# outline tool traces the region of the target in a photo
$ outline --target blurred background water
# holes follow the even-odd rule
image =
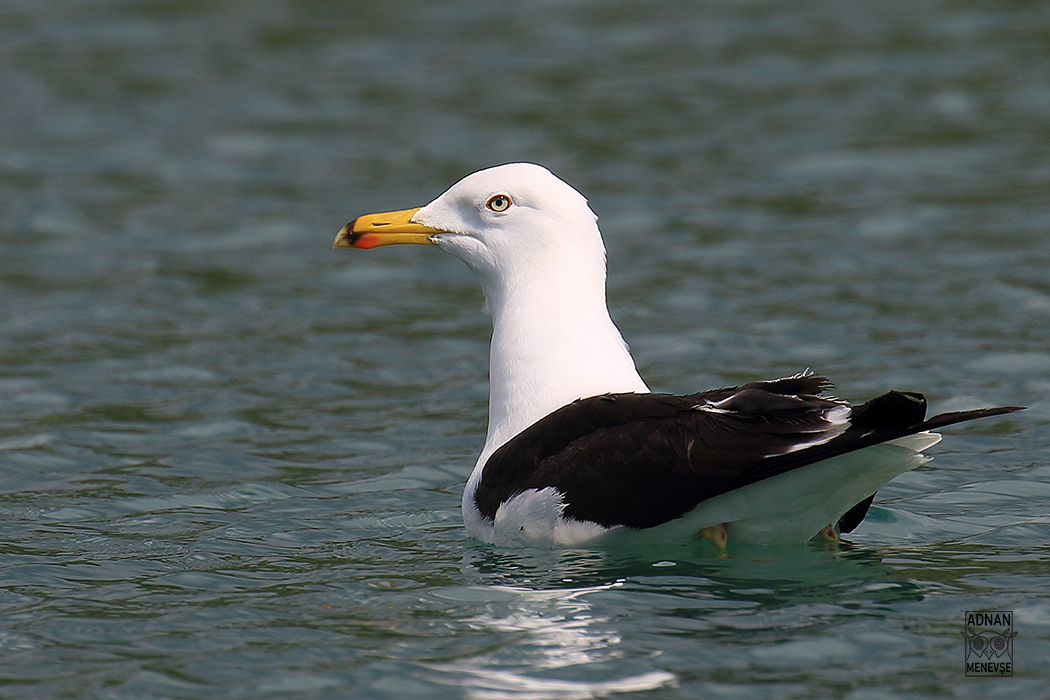
[[[1047,697],[1050,684],[1050,401],[1050,4],[1035,1],[559,2],[252,0],[0,1],[0,696],[16,698],[585,698],[636,691],[647,697]],[[435,249],[329,250],[337,228],[357,214],[424,204],[469,171],[517,159],[543,163],[586,194],[600,217],[609,250],[611,308],[653,389],[682,392],[813,369],[834,378],[839,396],[860,401],[888,388],[925,391],[935,411],[1020,402],[1029,412],[949,430],[931,465],[892,481],[848,546],[738,549],[725,561],[701,545],[668,545],[666,551],[516,551],[488,548],[464,536],[458,496],[485,435],[488,320],[468,269]],[[1015,611],[1015,677],[964,678],[963,611]]]

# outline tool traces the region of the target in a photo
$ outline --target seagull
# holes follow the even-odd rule
[[[926,398],[916,392],[890,391],[857,407],[828,395],[829,381],[807,370],[795,376],[682,395],[651,392],[640,376],[627,345],[610,317],[606,300],[606,252],[596,218],[583,195],[540,165],[514,162],[469,174],[424,207],[360,216],[342,227],[332,246],[367,249],[394,244],[433,244],[463,261],[478,276],[492,320],[489,411],[486,440],[462,495],[462,511],[467,532],[485,542],[521,546],[575,546],[620,532],[645,532],[662,541],[679,537],[705,538],[724,556],[728,541],[764,544],[800,544],[816,537],[835,541],[862,521],[878,489],[891,479],[928,461],[923,452],[942,438],[933,430],[959,422],[1011,413],[1024,407],[1008,406],[948,413],[926,419]]]

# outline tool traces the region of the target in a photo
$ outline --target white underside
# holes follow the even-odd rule
[[[492,523],[481,517],[472,501],[474,484],[468,484],[469,501],[464,499],[464,513],[468,531],[484,541],[501,545],[536,546],[571,546],[629,537],[632,541],[647,540],[669,542],[693,539],[703,527],[724,524],[730,542],[772,545],[805,543],[829,524],[833,524],[850,508],[874,493],[889,480],[930,460],[921,453],[941,440],[940,434],[924,432],[877,445],[802,467],[706,500],[686,515],[659,526],[642,530],[607,527],[563,517],[563,495],[552,487],[524,492],[502,503]]]

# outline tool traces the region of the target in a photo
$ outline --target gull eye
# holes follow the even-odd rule
[[[502,194],[497,194],[488,199],[486,203],[487,208],[495,212],[504,212],[511,206],[512,201],[508,195]]]

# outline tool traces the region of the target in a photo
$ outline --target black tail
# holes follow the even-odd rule
[[[1027,409],[1023,406],[1004,406],[966,411],[949,412],[937,415],[924,421],[918,426],[919,430],[932,430],[966,421],[983,418],[1007,414]]]

